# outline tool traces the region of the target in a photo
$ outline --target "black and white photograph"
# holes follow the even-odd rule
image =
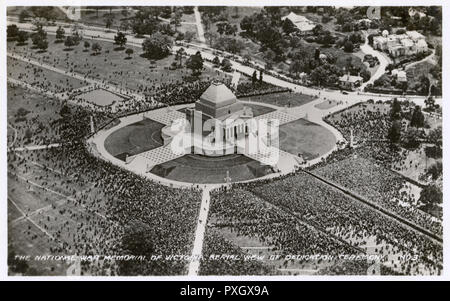
[[[136,276],[152,279],[167,275],[179,279],[251,277],[267,279],[376,278],[444,278],[444,240],[443,113],[445,109],[443,89],[444,15],[447,7],[428,3],[376,1],[376,7],[365,1],[334,1],[322,6],[312,1],[267,2],[199,2],[112,1],[108,7],[103,1],[73,1],[74,6],[68,1],[31,1],[5,1],[2,43],[2,191],[2,245],[6,266],[1,272],[7,279],[109,279]]]

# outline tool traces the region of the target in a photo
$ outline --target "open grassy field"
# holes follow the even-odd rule
[[[17,178],[13,176],[8,176],[8,198],[9,234],[9,248],[19,255],[58,255],[60,251],[55,251],[65,244],[65,251],[60,255],[74,255],[81,242],[95,246],[96,241],[100,247],[98,234],[105,229],[107,222],[103,216],[105,209],[105,200],[97,188],[93,188],[89,182],[77,181],[69,174],[63,174],[57,170],[47,169],[35,162],[32,155],[26,155],[21,164],[16,165],[13,172],[23,178]],[[37,275],[64,275],[68,265],[61,261],[37,261],[31,260],[28,265],[34,269]],[[21,212],[27,215],[26,219]]]
[[[437,80],[430,74],[430,70],[435,67],[435,65],[427,61],[423,62],[419,63],[406,70],[406,73],[408,81],[408,89],[409,89],[413,90],[418,83],[420,82],[420,77],[425,76],[429,78],[431,83],[434,84]]]
[[[283,107],[295,107],[303,105],[312,101],[316,99],[316,97],[304,94],[296,93],[285,92],[281,93],[276,93],[242,98],[239,100],[245,101],[249,101],[260,102],[278,106]]]
[[[59,114],[61,107],[59,101],[50,99],[46,96],[26,89],[19,86],[15,87],[8,85],[7,96],[7,114],[8,122],[17,132],[17,138],[15,142],[15,146],[20,146],[24,144],[39,144],[49,142],[57,142],[59,138],[57,129],[50,124],[61,117]],[[24,139],[27,131],[31,131],[31,140]],[[7,131],[13,135],[14,130],[9,126]],[[24,116],[17,114],[21,111],[27,112]]]
[[[65,261],[56,261],[48,260],[44,261],[32,259],[36,256],[48,255],[52,254],[51,249],[57,247],[57,243],[53,241],[41,231],[34,224],[27,220],[24,220],[13,226],[8,226],[8,250],[9,252],[13,251],[16,255],[31,256],[31,260],[27,261],[29,267],[26,274],[33,275],[64,276],[68,265]]]
[[[72,77],[63,75],[59,73],[43,68],[9,57],[7,59],[7,71],[8,77],[19,80],[37,87],[43,89],[58,93],[66,92],[75,89],[88,85],[87,82],[76,79]]]
[[[295,155],[301,155],[305,160],[310,160],[320,156],[331,150],[334,146],[336,142],[334,135],[327,129],[319,125],[303,119],[299,119],[289,123],[281,125],[279,131],[279,144],[281,149]]]
[[[122,160],[126,160],[126,155],[134,155],[162,146],[163,142],[161,136],[161,130],[164,126],[164,125],[150,119],[146,119],[124,127],[114,132],[105,139],[105,149],[114,156]]]
[[[31,47],[31,41],[28,45],[22,46],[16,46],[14,42],[8,42],[8,52],[24,55],[29,55],[36,60],[39,59],[46,63],[64,70],[73,71],[101,80],[105,80],[112,84],[128,89],[151,93],[154,88],[164,83],[164,84],[181,82],[183,77],[191,75],[191,70],[184,68],[169,71],[169,67],[174,60],[174,55],[170,55],[164,59],[158,60],[152,66],[147,58],[142,57],[143,51],[140,47],[125,46],[134,50],[134,54],[128,60],[124,50],[117,50],[117,46],[111,42],[97,41],[89,39],[84,39],[91,45],[97,42],[102,48],[101,54],[93,55],[90,49],[86,52],[83,46],[84,40],[77,46],[74,46],[72,50],[68,50],[63,43],[55,43],[55,36],[49,34],[47,38],[49,42],[49,47],[46,52],[40,53]],[[214,78],[223,79],[226,75],[206,67],[199,78],[205,80]]]

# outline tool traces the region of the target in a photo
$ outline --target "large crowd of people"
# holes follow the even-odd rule
[[[58,246],[51,249],[52,254],[79,255],[132,255],[139,256],[148,254],[148,248],[131,248],[132,243],[124,238],[126,231],[134,221],[144,224],[152,231],[149,238],[152,248],[152,254],[169,255],[189,255],[191,251],[200,201],[200,192],[195,189],[176,189],[163,186],[121,169],[94,156],[84,146],[84,137],[89,131],[89,116],[93,113],[80,107],[63,117],[58,124],[61,139],[72,142],[55,149],[18,153],[10,152],[8,157],[9,173],[13,180],[23,182],[24,187],[31,186],[31,182],[61,194],[67,196],[67,204],[57,208],[51,208],[51,213],[38,213],[33,219],[53,236]],[[88,274],[133,274],[161,275],[184,274],[187,268],[187,260],[151,260],[147,257],[144,261],[128,262],[114,261],[83,263],[83,273]],[[32,189],[43,189],[36,186]]]
[[[143,260],[124,261],[119,258],[82,263],[82,273],[92,275],[174,275],[186,273],[188,260],[184,259],[174,260],[150,260],[151,255],[190,255],[192,248],[201,194],[197,189],[176,189],[163,186],[101,160],[93,155],[94,150],[84,143],[90,131],[91,116],[98,128],[117,117],[165,106],[195,102],[214,79],[220,78],[230,85],[230,79],[218,73],[192,81],[172,77],[167,73],[178,72],[190,77],[186,70],[165,71],[144,70],[132,64],[126,68],[105,57],[103,66],[95,66],[93,57],[87,55],[79,60],[68,51],[65,55],[39,54],[10,44],[8,49],[38,62],[66,70],[68,76],[74,72],[88,79],[95,79],[103,87],[114,87],[130,97],[116,107],[116,112],[99,112],[83,106],[69,106],[62,111],[64,104],[56,99],[49,99],[49,105],[62,107],[51,123],[45,124],[38,118],[20,120],[13,126],[19,129],[19,144],[63,142],[59,148],[30,152],[8,153],[9,179],[22,183],[26,187],[66,196],[64,204],[56,204],[29,217],[53,237],[47,240],[52,254],[145,256]],[[281,178],[234,185],[230,191],[213,191],[210,215],[204,245],[204,259],[201,263],[200,274],[277,274],[281,270],[294,267],[299,270],[313,268],[320,272],[344,269],[347,274],[361,274],[367,269],[366,263],[347,263],[342,266],[336,262],[276,261],[272,263],[241,260],[246,253],[222,237],[221,231],[230,231],[229,235],[246,238],[268,248],[268,254],[353,255],[373,252],[384,256],[383,267],[393,273],[410,274],[440,274],[442,267],[442,246],[437,242],[341,193],[303,172],[298,172]],[[364,160],[350,161],[337,160],[339,153],[323,163],[314,172],[355,191],[406,219],[442,236],[442,224],[416,208],[415,196],[407,192],[404,179]],[[334,126],[349,140],[351,129],[356,143],[366,143],[359,151],[365,150],[385,165],[398,159],[384,142],[390,123],[387,119],[388,110],[381,104],[365,105],[333,115],[326,120]],[[45,68],[11,58],[8,62],[8,76],[31,83],[41,90],[66,94],[75,104],[81,102],[72,91],[88,82],[62,77],[56,81],[49,80]],[[237,96],[283,91],[271,85],[246,83],[236,88]],[[29,139],[24,139],[26,129],[32,128],[33,124],[42,124],[45,134],[38,139],[33,130]],[[212,260],[209,255],[232,254],[241,256],[239,260]],[[417,261],[400,261],[398,255],[418,255]],[[367,148],[371,143],[383,148],[386,152],[376,152]],[[102,68],[110,68],[110,72],[104,73]],[[132,97],[138,94],[144,98]]]
[[[245,225],[245,221],[252,220],[254,210],[241,210],[247,199],[245,190],[250,192],[262,201],[275,207],[290,212],[291,217],[301,219],[304,223],[324,231],[331,236],[339,238],[342,245],[341,250],[347,248],[359,248],[366,251],[374,249],[376,253],[384,256],[383,264],[403,274],[439,274],[442,268],[442,247],[439,243],[370,208],[358,201],[339,192],[307,174],[300,172],[296,174],[285,176],[284,179],[272,179],[243,184],[234,184],[233,193],[228,193],[221,197],[221,203],[229,203],[236,199],[238,203],[234,206],[226,206],[230,212],[228,219]],[[270,237],[270,231],[261,235],[259,231],[264,231],[265,224],[270,222],[270,215],[262,214],[258,217],[263,220],[255,225],[245,226],[238,226],[244,229],[239,233],[253,237]],[[418,255],[418,261],[402,261],[398,259],[398,255]],[[281,242],[283,236],[290,237],[286,229],[271,234],[279,238],[275,241]],[[317,241],[315,237],[305,248],[313,251],[317,246]],[[282,218],[282,224],[286,223],[288,219]],[[301,247],[296,239],[296,248]],[[339,252],[339,247],[332,252]],[[237,227],[233,223],[229,226]],[[282,245],[288,249],[287,245]]]
[[[334,163],[332,163],[314,170],[315,173],[356,193],[369,200],[422,227],[442,237],[443,226],[441,221],[427,213],[419,209],[418,201],[420,194],[414,192],[408,189],[408,185],[414,185],[398,174],[388,170],[381,166],[377,165],[366,159],[360,157],[354,158],[351,157]]]

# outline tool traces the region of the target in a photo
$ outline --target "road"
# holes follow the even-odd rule
[[[386,71],[386,67],[391,63],[392,63],[391,59],[382,53],[373,49],[369,44],[368,41],[368,37],[366,33],[365,42],[364,44],[360,46],[361,51],[365,54],[369,54],[373,56],[378,58],[380,65],[376,71],[367,82],[363,83],[360,87],[360,90],[363,91],[365,87],[369,84],[373,84],[374,81],[382,76]]]
[[[416,65],[424,62],[427,61],[431,60],[431,59],[435,54],[435,49],[432,49],[432,53],[421,60],[413,62],[405,66],[405,70],[407,70],[412,67]],[[431,62],[433,65],[437,63],[434,61]]]
[[[199,40],[203,45],[206,43],[206,40],[204,36],[204,32],[200,14],[197,6],[195,6],[194,9],[194,14],[195,16],[197,29]]]
[[[203,244],[208,216],[210,204],[210,192],[212,188],[206,184],[202,192],[202,198],[198,220],[195,234],[194,245],[192,252],[191,259],[188,270],[188,275],[193,276],[198,275],[202,253],[203,248]]]
[[[333,90],[333,91],[302,86],[297,84],[292,83],[283,75],[273,72],[273,75],[265,73],[263,77],[263,81],[274,85],[291,89],[296,92],[319,97],[325,99],[341,101],[355,101],[362,102],[371,99],[385,101],[389,101],[394,97],[403,100],[407,99],[422,107],[425,106],[425,101],[426,97],[410,95],[406,97],[404,96],[395,96],[387,94],[382,94],[364,93],[357,91],[349,93],[345,95],[339,91]],[[102,31],[95,28],[84,27],[83,32],[83,36],[98,40],[112,42],[116,33],[114,30]],[[202,57],[211,60],[216,56],[213,49],[199,45],[191,44],[192,46],[184,49],[189,56],[193,54],[200,50]],[[382,67],[389,63],[386,58],[369,46],[362,46],[364,51],[371,52],[379,58],[381,65],[371,79],[374,79],[382,73],[385,68]],[[234,60],[230,60],[233,69],[245,74],[251,76],[256,69],[242,64]],[[137,38],[128,34],[126,44],[141,48],[144,38]],[[19,23],[8,19],[8,24],[15,24],[21,29],[31,31],[35,25],[27,23]],[[57,26],[45,26],[44,28],[47,32],[55,34]],[[442,98],[436,98],[436,104],[442,105]],[[173,52],[177,51],[182,46],[173,46]],[[71,26],[67,22],[66,26]]]

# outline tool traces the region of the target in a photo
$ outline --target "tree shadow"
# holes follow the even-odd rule
[[[114,48],[114,51],[120,51],[125,50],[125,47],[121,46]]]

